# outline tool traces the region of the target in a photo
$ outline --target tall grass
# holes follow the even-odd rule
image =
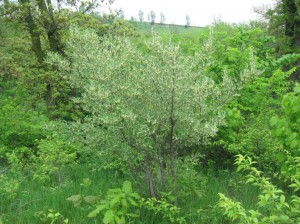
[[[69,170],[63,182],[64,183],[57,183],[54,179],[50,183],[44,184],[28,178],[21,183],[16,198],[13,202],[7,203],[1,200],[0,203],[2,219],[3,223],[16,224],[37,224],[42,222],[37,214],[43,212],[47,215],[50,208],[61,213],[64,217],[69,219],[69,223],[96,223],[87,217],[88,209],[82,206],[84,208],[75,208],[72,203],[66,200],[69,196],[78,194],[87,195],[98,195],[105,192],[110,188],[121,185],[120,179],[117,173],[107,172],[99,172],[91,171],[87,166],[79,166]],[[80,184],[84,178],[88,178],[92,181],[91,185],[85,188],[80,185]]]
[[[15,200],[11,202],[0,201],[1,210],[1,215],[3,223],[24,224],[34,224],[43,223],[40,219],[42,214],[47,215],[50,208],[62,214],[64,217],[69,219],[69,223],[81,224],[82,223],[101,223],[101,220],[96,220],[86,217],[93,208],[83,203],[79,207],[75,207],[72,203],[66,200],[69,196],[78,194],[85,195],[104,195],[108,189],[112,188],[121,187],[126,177],[114,172],[100,171],[93,171],[85,166],[78,166],[68,171],[62,184],[54,180],[46,184],[43,184],[29,178],[26,179],[21,183]],[[178,202],[181,208],[181,215],[184,216],[188,223],[217,223],[228,223],[217,206],[219,192],[223,193],[230,197],[242,202],[247,209],[255,206],[258,193],[258,189],[246,185],[240,181],[240,177],[236,173],[224,172],[215,172],[207,176],[207,183],[203,191],[203,196],[186,198]],[[140,209],[140,216],[135,223],[153,224],[162,223],[166,224],[170,221],[163,220],[161,215],[152,213],[146,210]],[[89,178],[91,181],[91,185],[84,187],[80,185],[84,178]]]

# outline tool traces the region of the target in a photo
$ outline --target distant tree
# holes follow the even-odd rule
[[[160,15],[160,23],[163,24],[165,23],[166,19],[165,15],[161,12]]]
[[[265,20],[269,26],[269,31],[279,39],[277,40],[283,40],[279,44],[278,49],[279,47],[280,53],[288,53],[292,52],[296,49],[300,49],[300,1],[298,0],[278,0],[274,8],[262,7],[256,8],[256,13],[260,14]]]
[[[117,15],[118,18],[125,19],[125,14],[122,8],[121,11],[120,9]]]
[[[300,53],[300,0],[278,0],[274,8],[270,9],[266,9],[260,12],[259,13],[265,18],[268,23],[270,33],[276,37],[277,41],[277,47],[276,45],[277,53],[280,55],[288,53]],[[294,64],[299,68],[292,76],[295,78],[300,79],[300,59]]]
[[[133,22],[136,22],[138,20],[132,16],[131,16],[130,20]]]
[[[156,19],[156,15],[154,11],[150,11],[150,20],[151,24],[154,24]]]
[[[186,15],[186,22],[185,26],[188,27],[190,26],[191,22],[190,16],[188,15]]]
[[[144,12],[141,10],[140,9],[138,14],[139,20],[140,22],[144,22]]]
[[[19,23],[30,38],[31,42],[31,49],[35,56],[40,68],[42,68],[48,72],[51,70],[53,75],[55,69],[50,70],[45,65],[44,60],[48,52],[55,52],[64,55],[64,49],[63,38],[64,34],[69,28],[70,22],[75,16],[80,17],[84,17],[86,13],[90,13],[99,6],[106,4],[110,4],[114,1],[108,0],[95,0],[91,1],[77,0],[66,1],[56,0],[39,0],[35,1],[29,0],[0,0],[0,13],[6,20]],[[56,107],[57,108],[61,105],[65,104],[66,100],[62,95],[63,90],[58,88],[62,82],[61,77],[56,77],[48,75],[43,82],[46,86],[44,95],[50,117]],[[59,100],[63,100],[64,102],[59,102]]]

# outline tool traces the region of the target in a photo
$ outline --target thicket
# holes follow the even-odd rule
[[[27,1],[13,2],[5,1],[0,12],[0,223],[299,223],[300,207],[299,193],[300,185],[300,90],[298,82],[298,64],[300,56],[297,47],[299,36],[296,27],[292,35],[282,31],[292,22],[297,25],[298,17],[293,20],[285,1],[279,1],[275,9],[267,11],[265,22],[253,22],[247,25],[230,25],[220,21],[201,29],[174,26],[170,27],[135,22],[131,24],[116,15],[95,15],[90,12],[96,6],[91,3],[67,2],[78,11],[65,8],[55,10],[47,1],[35,2]],[[274,25],[282,21],[286,27],[274,34]],[[42,2],[49,6],[44,8]],[[294,1],[297,10],[298,2]]]

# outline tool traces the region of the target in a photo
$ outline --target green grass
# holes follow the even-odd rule
[[[17,197],[13,202],[5,205],[3,200],[0,203],[3,223],[26,224],[42,223],[35,214],[38,212],[44,212],[47,214],[49,209],[52,209],[61,213],[64,217],[68,218],[70,223],[95,223],[87,217],[89,210],[85,205],[84,208],[75,208],[72,203],[65,199],[73,195],[79,194],[88,195],[98,195],[105,192],[110,188],[120,185],[122,182],[116,173],[106,172],[92,172],[86,167],[82,166],[72,169],[72,172],[68,174],[62,186],[54,182],[50,185],[44,185],[36,181],[27,179],[20,184]],[[88,178],[93,182],[90,186],[86,188],[81,187],[80,184],[83,178]]]
[[[196,223],[200,224],[213,223],[217,224],[222,223],[228,223],[226,219],[224,218],[220,209],[217,205],[219,198],[218,193],[222,193],[238,201],[242,202],[243,206],[247,208],[253,207],[257,201],[258,189],[246,184],[240,180],[241,176],[235,173],[231,173],[223,171],[209,174],[205,188],[204,193],[202,197],[193,197],[188,200],[184,201],[183,213],[187,215],[188,223]]]
[[[209,28],[189,27],[180,26],[176,25],[165,25],[157,24],[151,25],[150,23],[142,22],[132,22],[133,26],[137,29],[137,32],[142,36],[137,39],[138,45],[144,45],[145,40],[150,40],[153,32],[157,34],[161,39],[165,43],[169,43],[170,41],[175,44],[180,46],[182,53],[189,55],[194,55],[196,51],[200,49],[200,47],[209,34]]]
[[[83,202],[79,207],[75,207],[72,203],[66,200],[69,196],[78,194],[85,195],[104,195],[108,189],[113,188],[121,187],[123,182],[126,178],[117,173],[101,171],[102,172],[91,171],[87,166],[78,166],[66,173],[64,183],[60,185],[55,181],[46,185],[41,184],[34,180],[27,178],[20,184],[16,199],[9,203],[3,200],[0,201],[0,212],[3,223],[26,224],[35,224],[42,223],[36,213],[41,212],[47,216],[49,208],[61,213],[64,217],[69,219],[69,223],[101,223],[101,220],[88,219],[87,215],[93,208]],[[223,193],[232,198],[242,202],[243,206],[247,208],[253,207],[257,201],[258,190],[254,188],[246,185],[240,182],[240,176],[226,172],[218,172],[208,175],[205,187],[202,197],[192,197],[179,200],[179,205],[181,208],[181,215],[185,217],[188,223],[192,224],[195,223],[228,223],[224,218],[220,209],[216,205],[218,201],[218,192]],[[161,215],[152,213],[148,211],[141,209],[139,218],[136,223],[154,224],[159,223],[169,223],[169,221],[163,221]],[[80,184],[84,178],[89,178],[92,182],[90,186],[84,188]]]
[[[140,32],[151,32],[152,29],[159,33],[164,32],[170,32],[183,33],[187,33],[194,32],[194,31],[202,29],[204,27],[186,27],[181,25],[171,24],[161,24],[157,23],[152,25],[151,23],[145,22],[131,22],[134,26]]]

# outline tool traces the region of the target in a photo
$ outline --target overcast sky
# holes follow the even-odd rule
[[[147,20],[147,16],[152,9],[156,15],[156,22],[160,22],[160,14],[162,11],[166,18],[166,23],[185,24],[185,19],[186,15],[189,15],[191,19],[191,25],[204,26],[208,25],[216,19],[220,18],[223,21],[233,23],[246,22],[257,17],[253,11],[253,8],[262,5],[269,5],[274,3],[274,0],[183,0],[115,0],[111,7],[114,9],[120,9],[122,8],[125,13],[125,18],[129,20],[132,16],[138,19],[138,14],[139,10],[143,10],[145,20]]]

